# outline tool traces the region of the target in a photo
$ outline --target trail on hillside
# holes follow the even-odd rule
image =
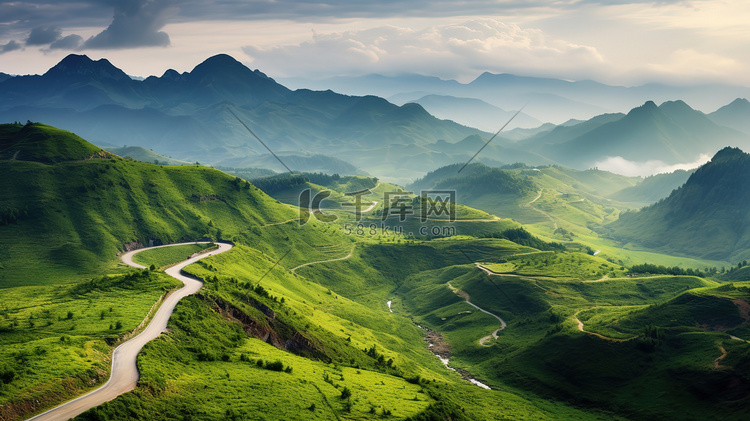
[[[584,333],[598,337],[598,338],[613,342],[624,342],[629,341],[636,338],[636,336],[627,339],[623,339],[608,337],[598,333],[585,330],[583,322],[576,316],[583,310],[580,310],[573,315],[573,319],[577,324],[578,330]]]
[[[724,366],[720,365],[720,361],[724,359],[727,355],[728,354],[724,347],[723,346],[719,346],[718,348],[722,354],[717,358],[713,361],[714,367],[712,368],[717,369],[727,368]]]
[[[344,257],[317,261],[305,263],[291,269],[292,270],[289,271],[294,272],[298,269],[303,267],[315,264],[322,263],[338,261],[346,260],[352,257],[352,256],[355,246],[353,246],[349,253],[345,256]]]
[[[491,334],[481,338],[479,340],[480,345],[485,346],[490,346],[484,343],[492,338],[498,340],[498,333],[502,330],[506,328],[507,324],[502,318],[495,314],[481,308],[470,301],[470,296],[466,292],[454,287],[449,281],[447,285],[452,292],[460,297],[464,298],[465,302],[478,310],[495,318],[500,321],[501,327],[491,333]]]
[[[183,282],[183,287],[168,294],[148,325],[140,334],[118,346],[112,353],[111,373],[107,382],[102,386],[84,395],[29,419],[34,421],[51,420],[67,420],[132,390],[136,387],[139,375],[136,362],[138,354],[145,344],[159,336],[164,331],[177,303],[183,298],[196,292],[203,286],[201,281],[182,275],[182,269],[187,266],[209,256],[225,252],[232,248],[232,244],[222,243],[216,243],[219,249],[197,254],[165,271],[169,275]],[[132,261],[132,256],[139,252],[155,248],[193,244],[197,243],[181,243],[140,249],[126,253],[121,256],[122,261],[128,265],[140,269],[146,268]]]
[[[527,204],[530,208],[542,214],[543,215],[552,222],[554,229],[557,230],[558,226],[555,220],[546,212],[533,206],[533,205],[537,200],[541,198],[543,191],[543,189],[538,192],[538,193],[537,197],[536,197]]]

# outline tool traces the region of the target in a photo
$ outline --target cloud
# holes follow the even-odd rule
[[[706,53],[697,51],[691,48],[679,49],[673,52],[658,63],[645,66],[644,70],[652,73],[656,75],[664,75],[663,77],[670,77],[674,83],[676,77],[683,80],[715,80],[719,78],[723,75],[736,74],[742,73],[745,67],[739,63],[734,59],[713,53]]]
[[[613,157],[608,157],[604,160],[596,163],[595,165],[598,169],[627,176],[646,176],[664,173],[670,173],[680,169],[684,170],[688,170],[696,168],[710,161],[711,156],[706,154],[701,154],[698,159],[693,162],[688,163],[668,164],[659,160],[641,161],[643,162],[631,161],[619,156]]]
[[[252,46],[243,47],[243,51],[252,59],[254,64],[268,72],[286,77],[299,75],[291,72],[300,72],[308,76],[327,75],[333,67],[341,73],[420,73],[446,77],[476,76],[478,71],[535,73],[551,68],[562,69],[567,77],[588,73],[592,67],[601,64],[604,60],[594,47],[548,38],[540,29],[526,29],[494,19],[474,19],[459,24],[435,26],[420,30],[393,26],[386,26],[356,31],[323,34],[313,33],[312,39],[298,44],[263,48]]]
[[[80,35],[72,34],[65,37],[59,39],[51,44],[49,48],[52,49],[75,50],[79,49],[83,42],[83,39]]]
[[[22,45],[18,42],[14,40],[12,40],[7,43],[3,45],[0,46],[0,54],[1,54],[21,49]]]
[[[164,47],[170,45],[170,39],[168,34],[160,30],[166,25],[167,19],[175,13],[174,0],[120,0],[116,4],[112,23],[103,31],[85,41],[82,47],[84,49],[113,49],[160,46]]]
[[[52,43],[58,40],[61,36],[61,29],[54,27],[47,27],[41,26],[33,29],[32,30],[29,35],[25,42],[26,46],[32,46],[47,45]]]

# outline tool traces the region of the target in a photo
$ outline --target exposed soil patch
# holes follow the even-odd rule
[[[731,301],[739,308],[740,316],[746,323],[750,322],[750,305],[745,301],[741,299],[735,299]]]

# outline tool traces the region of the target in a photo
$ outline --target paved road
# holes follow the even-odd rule
[[[186,266],[208,256],[218,254],[231,249],[232,245],[218,242],[219,249],[195,256],[166,270],[166,273],[183,282],[184,287],[168,295],[147,327],[137,336],[123,343],[114,350],[112,357],[112,365],[110,378],[103,386],[91,392],[30,419],[35,421],[50,420],[67,420],[103,403],[111,400],[135,388],[139,377],[136,361],[138,353],[146,343],[157,337],[166,330],[168,321],[178,301],[184,297],[195,293],[202,287],[202,283],[194,279],[183,276],[180,272]],[[124,254],[121,258],[126,264],[138,268],[145,268],[131,261],[133,254],[151,248],[145,248]],[[195,243],[182,243],[157,247],[163,247]]]

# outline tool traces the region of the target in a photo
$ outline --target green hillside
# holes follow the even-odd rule
[[[263,227],[267,224],[298,218],[297,211],[272,199],[248,182],[213,169],[197,166],[166,167],[138,162],[128,162],[104,152],[108,158],[90,159],[89,151],[102,151],[72,134],[35,123],[24,131],[38,134],[26,143],[35,160],[20,160],[30,155],[19,153],[15,160],[0,160],[0,168],[5,176],[0,181],[0,245],[6,252],[0,258],[0,286],[5,287],[62,281],[71,276],[98,274],[101,269],[112,265],[112,259],[127,247],[209,238],[257,241],[258,247],[272,253],[277,248],[286,252],[286,244],[268,240],[271,235],[296,238],[294,251],[287,257],[290,261],[317,254],[314,247],[326,239],[307,238],[315,230],[289,226]],[[53,157],[60,162],[50,165],[35,161],[41,157]],[[5,131],[25,132],[16,126],[0,126]]]
[[[750,253],[750,234],[748,230],[750,198],[744,181],[750,174],[750,156],[737,148],[725,148],[717,153],[710,162],[695,171],[684,185],[659,202],[638,212],[625,214],[617,221],[609,225],[615,238],[624,243],[631,242],[669,253],[677,253],[704,258],[735,261],[745,259]]]
[[[10,160],[31,161],[49,164],[60,162],[82,160],[96,158],[109,158],[113,156],[104,150],[89,143],[72,133],[39,123],[29,123],[25,125],[17,124],[0,124],[0,160]]]
[[[625,188],[607,196],[612,199],[622,202],[629,202],[643,204],[652,204],[668,196],[674,190],[683,185],[694,171],[678,170],[670,173],[653,175],[645,178],[642,182],[634,186]]]

